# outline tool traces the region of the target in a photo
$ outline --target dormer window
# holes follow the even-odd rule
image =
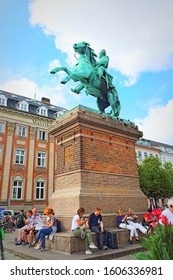
[[[65,112],[63,111],[59,111],[54,114],[56,119],[63,115]]]
[[[26,101],[22,101],[18,103],[18,109],[23,111],[27,111],[28,113],[28,109],[29,105]]]
[[[0,94],[0,105],[5,106],[7,106],[7,99],[4,95]]]
[[[43,116],[47,116],[48,114],[48,109],[44,106],[42,106],[37,109],[38,110],[38,114]]]

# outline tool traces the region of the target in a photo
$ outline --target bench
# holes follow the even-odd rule
[[[83,239],[78,238],[73,235],[71,231],[68,231],[64,232],[59,232],[54,234],[54,238],[52,242],[48,239],[46,239],[46,248],[63,252],[70,254],[79,252],[84,251],[85,251],[85,243]],[[126,229],[110,228],[106,228],[107,231],[114,232],[117,234],[117,238],[118,244],[127,244],[129,236],[129,231]],[[92,233],[93,241],[96,246],[97,246],[96,237],[96,235],[93,231]],[[103,241],[103,235],[101,235],[101,241]]]

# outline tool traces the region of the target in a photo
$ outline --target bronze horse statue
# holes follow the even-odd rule
[[[96,58],[97,55],[95,53],[88,43],[84,42],[80,42],[82,43],[77,43],[73,45],[74,51],[80,55],[77,62],[72,71],[65,67],[59,67],[52,69],[50,73],[54,74],[60,71],[65,71],[68,75],[60,83],[66,84],[71,78],[75,82],[81,82],[76,88],[70,90],[78,94],[79,94],[82,89],[85,88],[87,95],[89,94],[97,98],[97,104],[99,109],[102,114],[107,107],[111,106],[111,110],[110,115],[114,117],[118,117],[121,109],[120,102],[118,97],[118,93],[115,87],[112,82],[112,77],[106,72],[105,66],[101,66],[102,72],[101,76],[99,73],[99,63],[97,63]],[[109,58],[106,55],[105,58]]]

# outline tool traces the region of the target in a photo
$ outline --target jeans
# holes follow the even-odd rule
[[[45,249],[45,237],[46,235],[51,233],[53,229],[51,228],[43,228],[41,229],[40,229],[36,238],[35,242],[38,243],[39,239],[41,239],[41,248],[44,249]]]
[[[101,244],[100,240],[101,228],[100,226],[92,226],[91,229],[91,231],[96,233],[96,237],[98,248],[102,247]],[[107,246],[108,242],[108,232],[104,229],[103,235],[104,234],[103,246]]]

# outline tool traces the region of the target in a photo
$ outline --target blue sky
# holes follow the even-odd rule
[[[50,98],[51,103],[70,109],[80,104],[96,109],[96,99],[85,95],[84,91],[79,95],[72,93],[69,88],[74,87],[74,81],[62,86],[59,81],[66,75],[62,73],[54,75],[48,74],[51,68],[60,65],[72,68],[76,61],[72,46],[75,42],[88,41],[98,56],[100,49],[105,48],[110,59],[109,72],[114,78],[114,83],[118,91],[122,107],[120,117],[135,122],[143,132],[145,138],[173,145],[173,130],[172,126],[173,112],[173,16],[173,0],[109,0],[105,1],[97,0],[87,1],[71,0],[0,0],[0,7],[0,89],[34,98],[35,93],[38,100],[43,96]]]

